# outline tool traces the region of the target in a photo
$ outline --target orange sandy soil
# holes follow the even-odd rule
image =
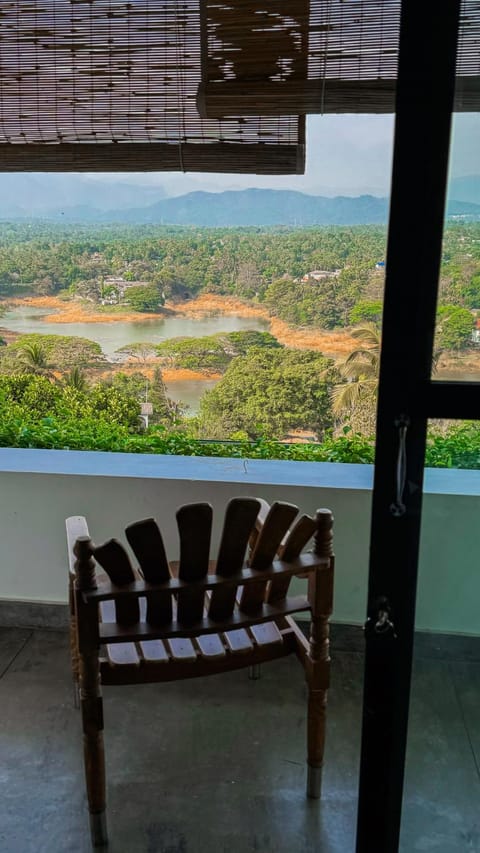
[[[97,378],[108,378],[114,372],[120,372],[128,374],[141,373],[152,380],[156,366],[161,366],[159,361],[153,359],[146,362],[138,363],[129,362],[121,363],[113,363],[108,370],[96,369],[91,373]],[[221,374],[217,373],[210,373],[208,374],[182,368],[176,369],[174,368],[162,367],[162,378],[165,383],[177,381],[187,381],[216,380],[221,379]]]
[[[280,342],[291,348],[316,350],[332,356],[341,357],[348,354],[358,343],[347,332],[339,331],[332,332],[318,329],[294,328],[278,318],[271,318],[267,310],[259,306],[253,306],[233,297],[220,296],[207,293],[187,302],[171,304],[167,306],[177,313],[194,318],[215,314],[233,315],[245,317],[261,317],[270,323],[270,331]]]
[[[11,298],[7,300],[9,304],[26,305],[43,308],[51,308],[55,313],[45,315],[44,320],[48,323],[96,323],[135,322],[146,320],[158,319],[158,315],[137,312],[109,313],[96,311],[94,305],[72,301],[67,302],[54,296],[37,296],[39,297]]]

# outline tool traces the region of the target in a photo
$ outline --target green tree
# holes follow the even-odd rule
[[[20,415],[27,416],[29,420],[37,420],[56,412],[62,395],[60,387],[50,382],[46,376],[30,372],[22,374],[18,374],[0,377],[0,398],[5,408],[4,413],[8,412],[10,416]]]
[[[139,401],[127,393],[123,393],[119,389],[104,383],[98,383],[90,389],[87,395],[85,395],[85,415],[89,412],[93,415],[100,415],[105,420],[111,423],[121,424],[132,430],[138,430],[139,426],[140,406]]]
[[[183,411],[180,404],[168,397],[161,370],[157,367],[151,380],[145,373],[137,372],[129,374],[122,372],[115,373],[108,384],[119,391],[125,396],[134,399],[140,404],[149,401],[153,407],[153,413],[148,420],[152,424],[161,424],[172,425],[178,422],[181,417]]]
[[[84,372],[79,366],[74,366],[63,379],[63,383],[66,387],[70,387],[81,392],[85,392],[88,387],[88,382]]]
[[[185,406],[169,397],[167,391],[161,370],[158,366],[154,371],[153,378],[150,384],[149,391],[149,400],[152,404],[153,408],[153,415],[151,419],[151,424],[160,423],[170,425],[174,425],[179,423],[185,410]]]
[[[148,342],[138,342],[125,345],[117,350],[115,351],[127,357],[135,360],[145,366],[149,360],[156,356],[156,344]]]
[[[353,325],[369,322],[379,324],[382,316],[382,301],[374,301],[360,300],[350,311],[349,318],[349,322]]]
[[[106,360],[98,343],[84,338],[73,336],[33,334],[25,334],[7,346],[6,350],[2,354],[3,370],[14,370],[18,353],[22,355],[28,351],[41,353],[52,369],[62,370],[74,367],[93,367],[103,364]],[[36,357],[32,356],[26,358],[34,361]]]
[[[344,381],[336,385],[332,391],[332,401],[334,413],[348,419],[353,429],[369,434],[373,433],[375,429],[376,404],[380,363],[381,334],[379,328],[373,323],[366,323],[352,331],[351,335],[359,341],[359,346],[353,350],[343,362],[336,365]]]
[[[249,331],[230,332],[197,338],[189,337],[173,338],[163,342],[156,347],[157,355],[166,360],[173,368],[183,368],[208,373],[215,372],[224,373],[233,358],[247,353],[251,347],[278,348],[282,346],[269,332]]]
[[[465,308],[453,305],[444,305],[439,308],[437,312],[436,343],[437,348],[443,350],[459,350],[464,349],[471,345],[471,334],[474,327],[474,319],[472,313]]]
[[[471,277],[469,282],[465,283],[461,289],[461,298],[465,307],[471,309],[480,309],[480,272],[477,272]]]
[[[136,311],[148,313],[159,313],[165,301],[160,287],[156,285],[148,286],[137,286],[129,288],[126,292],[126,300],[130,306]]]
[[[20,371],[25,372],[32,373],[39,376],[52,377],[52,372],[51,365],[49,364],[45,347],[40,342],[25,342],[17,349],[17,360]]]
[[[221,381],[202,397],[199,416],[199,428],[202,436],[208,438],[225,438],[241,431],[252,437],[263,435],[271,437],[283,437],[293,430],[309,430],[321,437],[332,425],[330,394],[332,382],[332,362],[317,352],[280,349],[251,348],[243,358],[233,360]]]

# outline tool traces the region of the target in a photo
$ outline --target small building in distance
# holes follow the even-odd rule
[[[314,270],[307,273],[303,275],[301,281],[306,282],[310,280],[319,281],[330,278],[335,278],[339,276],[341,271],[339,268],[334,270]]]

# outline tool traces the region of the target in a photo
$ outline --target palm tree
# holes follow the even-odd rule
[[[368,421],[368,432],[374,427],[375,408],[380,365],[381,331],[374,323],[366,323],[352,330],[352,336],[358,340],[360,345],[349,354],[345,361],[337,365],[341,375],[346,381],[335,386],[332,392],[332,406],[335,414],[349,413],[353,416],[356,410],[362,409],[362,419]]]
[[[51,366],[48,362],[46,350],[42,344],[34,341],[35,342],[25,342],[20,345],[17,357],[21,363],[21,367],[24,372],[32,373],[50,378],[52,375]]]
[[[87,391],[88,383],[85,374],[78,366],[74,366],[64,378],[63,382],[66,387],[70,387],[78,391],[83,392]]]

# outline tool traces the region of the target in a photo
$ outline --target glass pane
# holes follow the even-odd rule
[[[305,176],[191,175],[187,174],[137,175],[0,174],[1,195],[0,326],[0,386],[6,388],[4,424],[11,423],[5,443],[23,440],[26,433],[30,445],[145,451],[271,456],[305,460],[367,462],[372,460],[380,327],[384,284],[386,234],[393,131],[392,115],[311,116],[307,138],[309,157]],[[20,373],[22,378],[12,384],[6,377]],[[354,351],[356,355],[347,368],[344,361]]]
[[[480,828],[478,822],[478,805],[480,801],[480,727],[478,711],[480,700],[480,623],[477,604],[480,596],[480,578],[474,556],[478,550],[478,517],[480,502],[480,474],[467,469],[466,445],[480,447],[480,424],[468,426],[457,421],[442,425],[452,447],[457,443],[458,453],[453,465],[464,463],[466,468],[426,468],[416,614],[416,632],[402,821],[401,850],[405,853],[428,850],[442,851],[480,851]],[[432,456],[430,438],[426,465],[442,461]],[[430,435],[437,433],[438,423],[429,424]],[[442,462],[448,465],[448,454]]]
[[[454,117],[450,161],[447,213],[445,226],[436,323],[435,352],[432,373],[433,380],[468,381],[480,381],[480,113],[456,113]]]

